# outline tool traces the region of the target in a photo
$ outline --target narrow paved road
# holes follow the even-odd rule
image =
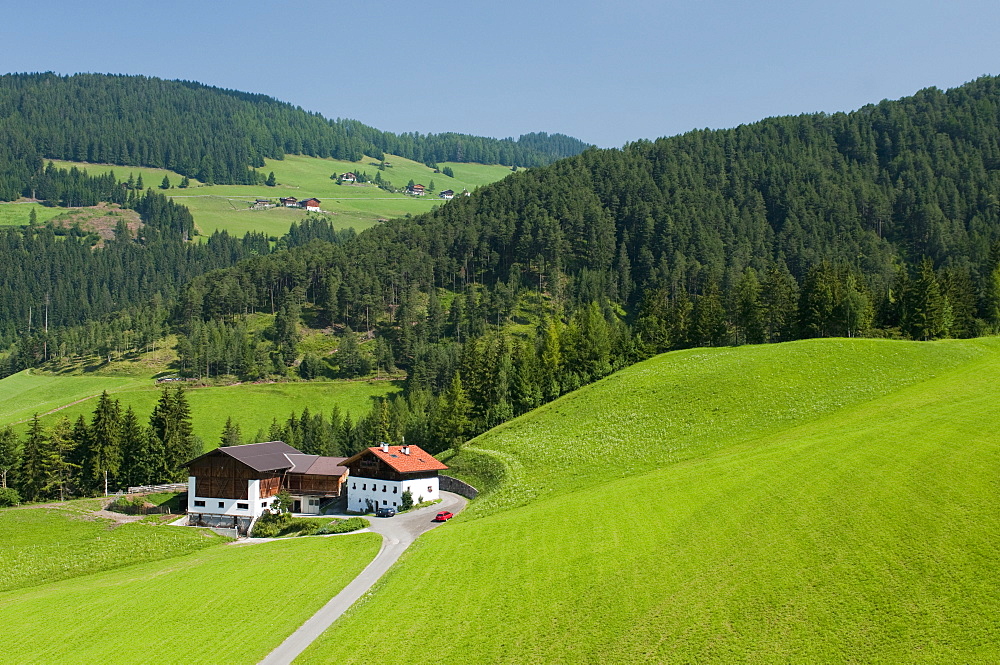
[[[370,518],[372,531],[382,535],[383,541],[379,552],[370,564],[349,584],[263,660],[260,665],[288,665],[315,640],[377,581],[398,559],[405,549],[423,533],[441,524],[431,521],[438,511],[447,510],[457,513],[466,506],[466,499],[456,494],[441,492],[442,502],[419,510],[389,518]]]

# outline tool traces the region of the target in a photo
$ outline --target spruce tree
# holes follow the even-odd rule
[[[90,491],[104,491],[106,479],[109,484],[113,481],[118,482],[122,463],[121,432],[121,411],[119,402],[112,399],[105,390],[100,397],[92,417],[89,429],[89,447],[84,457],[83,464],[84,483]]]
[[[8,482],[12,479],[14,471],[18,468],[21,454],[20,447],[20,442],[12,426],[8,425],[0,429],[0,487],[4,488],[8,488]]]
[[[169,177],[165,174],[164,177],[160,185],[160,188],[165,190],[169,189],[171,185],[170,184]]]
[[[223,447],[243,445],[242,436],[239,424],[233,423],[231,415],[227,420],[223,428],[220,438],[220,445]]]
[[[46,439],[37,412],[33,418],[23,445],[18,476],[19,476],[19,485],[18,489],[23,500],[30,502],[39,500],[42,496],[43,489],[46,483]]]

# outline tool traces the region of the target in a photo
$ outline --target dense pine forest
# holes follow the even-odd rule
[[[587,146],[579,140],[559,134],[533,133],[514,139],[495,139],[451,133],[433,134],[383,132],[353,120],[331,120],[266,96],[217,88],[186,81],[168,81],[150,77],[89,74],[66,76],[45,73],[0,75],[0,200],[12,200],[22,195],[25,181],[41,158],[166,168],[211,184],[254,184],[264,180],[253,168],[264,166],[263,158],[280,159],[287,153],[358,161],[365,155],[381,160],[386,152],[429,164],[450,161],[536,167],[580,152]]]
[[[348,414],[293,414],[270,431],[309,453],[346,454],[377,441],[405,439],[437,452],[650,354],[687,347],[776,342],[808,337],[861,335],[919,339],[995,334],[1000,315],[1000,78],[986,77],[947,92],[932,89],[846,113],[774,118],[729,130],[706,130],[629,145],[620,150],[589,150],[547,166],[517,173],[419,217],[395,220],[358,235],[338,233],[320,216],[294,226],[274,249],[251,250],[253,239],[216,241],[230,250],[219,267],[171,280],[177,287],[154,301],[135,299],[178,335],[179,371],[196,378],[351,377],[403,369],[406,389],[357,421]],[[21,335],[7,357],[7,372],[44,361],[43,349],[60,348],[87,325],[67,320],[65,328]],[[321,359],[298,349],[303,321],[339,337],[338,353]],[[24,289],[38,309],[46,292],[26,275]],[[261,313],[272,318],[264,331],[247,323]],[[93,353],[79,340],[74,349]]]

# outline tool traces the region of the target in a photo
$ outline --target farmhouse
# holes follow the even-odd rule
[[[340,179],[343,182],[348,182],[352,183],[356,182],[357,178],[356,174],[350,172],[347,173],[341,174]]]
[[[415,184],[407,188],[407,193],[413,196],[423,196],[425,193],[425,186],[421,184]]]
[[[267,209],[275,207],[272,201],[268,199],[257,198],[255,202],[250,206],[252,210],[258,210]]]
[[[368,448],[341,463],[350,470],[347,484],[347,510],[361,512],[369,512],[383,506],[400,507],[403,493],[409,490],[415,503],[440,499],[438,473],[448,467],[417,446],[392,446],[384,443],[380,446]]]
[[[320,205],[320,200],[316,198],[308,198],[300,201],[298,205],[303,208],[309,211],[314,211],[318,212],[321,210]]]
[[[280,203],[286,207],[298,207],[298,201],[296,197],[283,197],[279,199]]]
[[[319,514],[322,501],[340,497],[348,471],[343,464],[345,458],[327,457],[304,454],[283,442],[268,442],[218,448],[186,463],[189,470],[188,491],[188,509],[189,523],[194,525],[236,528],[242,533],[248,533],[254,521],[270,508],[276,495],[285,489],[292,495],[292,512]]]
[[[449,189],[443,191],[439,193],[439,197],[443,199],[449,200],[454,198],[454,191]]]

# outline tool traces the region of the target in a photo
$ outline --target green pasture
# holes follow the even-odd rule
[[[0,599],[3,592],[132,565],[141,562],[162,560],[191,553],[222,542],[222,538],[207,530],[183,529],[138,522],[116,526],[109,520],[95,518],[89,513],[99,507],[99,500],[85,500],[0,510]]]
[[[286,233],[290,224],[305,218],[306,211],[299,209],[277,208],[253,211],[248,206],[258,197],[276,200],[280,197],[319,198],[323,209],[331,214],[336,228],[352,228],[361,231],[377,224],[379,220],[424,213],[445,202],[436,195],[443,190],[452,188],[457,194],[500,179],[511,173],[509,167],[477,164],[450,164],[456,177],[450,178],[418,162],[390,155],[385,158],[392,165],[380,174],[399,188],[404,188],[410,179],[428,186],[433,180],[436,192],[423,197],[412,197],[399,193],[388,193],[372,184],[356,185],[339,185],[330,175],[363,171],[373,178],[379,166],[372,158],[365,158],[356,162],[292,155],[286,155],[283,160],[269,160],[259,171],[266,175],[273,170],[278,183],[275,187],[244,185],[205,185],[193,179],[189,188],[179,190],[180,175],[168,170],[55,161],[59,168],[79,167],[94,173],[114,172],[119,179],[142,175],[146,187],[157,189],[166,174],[174,186],[164,193],[191,209],[199,233],[207,236],[220,229],[242,237],[248,230],[279,237]],[[3,219],[0,205],[0,224]]]
[[[1000,515],[995,508],[1000,497],[1000,385],[1000,339],[920,343],[861,340],[814,340],[771,346],[693,350],[661,356],[618,373],[477,438],[452,463],[472,474],[492,473],[497,488],[448,525],[424,535],[363,604],[353,608],[298,660],[303,663],[411,662],[872,662],[995,662],[1000,656],[996,627],[1000,602]],[[392,611],[401,596],[408,598],[406,615]],[[392,640],[367,641],[371,634],[394,635]]]
[[[27,226],[30,221],[31,209],[35,210],[37,223],[41,224],[71,209],[44,206],[38,203],[28,202],[19,203],[15,202],[0,202],[0,226]]]
[[[91,404],[96,403],[91,398],[106,390],[110,393],[128,389],[138,389],[152,384],[152,380],[131,376],[100,376],[44,374],[28,369],[0,380],[0,425],[30,419],[35,412],[40,414],[87,399]]]
[[[0,655],[0,663],[247,663],[257,663],[361,572],[377,553],[382,539],[369,533],[329,537],[299,538],[252,545],[221,546],[166,559],[0,594],[0,621],[13,628]],[[189,531],[179,527],[154,527],[160,530]]]
[[[273,418],[283,424],[292,411],[300,412],[307,406],[312,413],[321,412],[328,416],[335,405],[355,418],[368,412],[376,397],[398,390],[398,384],[387,381],[313,381],[278,383],[247,384],[213,387],[192,387],[187,392],[195,434],[202,438],[207,449],[217,446],[226,420],[230,417],[240,425],[244,437],[249,440],[260,429],[267,430]],[[143,423],[149,417],[162,389],[150,379],[78,376],[74,375],[45,375],[24,371],[0,381],[0,424],[22,421],[22,432],[33,415],[59,409],[41,419],[46,428],[64,415],[74,421],[80,414],[89,420],[97,403],[97,398],[104,389],[120,401],[123,409],[131,405]],[[174,390],[178,384],[170,383],[167,388]]]
[[[52,162],[56,168],[65,169],[75,168],[86,170],[91,177],[112,172],[119,181],[127,181],[131,173],[136,179],[141,175],[143,179],[143,185],[145,189],[152,188],[160,192],[160,186],[165,175],[169,178],[171,184],[174,189],[166,190],[168,194],[177,191],[183,192],[185,190],[176,188],[183,176],[171,170],[147,167],[113,165],[107,164],[98,164],[60,160],[46,160]],[[195,188],[201,184],[197,179],[190,178],[190,188]]]

